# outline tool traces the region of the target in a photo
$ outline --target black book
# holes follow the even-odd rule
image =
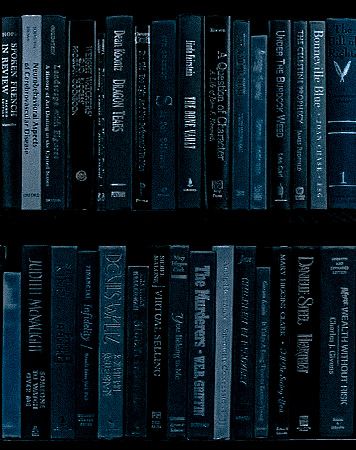
[[[25,245],[22,249],[22,281],[21,290],[22,294],[21,317],[21,338],[22,342],[21,359],[22,370],[21,415],[22,439],[49,439],[51,410],[50,403],[50,369],[51,351],[50,347],[51,337],[50,294],[50,285],[51,273],[50,254],[48,246]]]
[[[67,163],[67,207],[75,209],[88,209],[92,206],[94,179],[95,129],[95,96],[96,34],[96,22],[92,20],[70,20],[69,25],[69,68],[68,72],[69,76],[68,133],[68,141],[69,151]]]
[[[100,211],[105,210],[105,156],[106,152],[105,131],[105,33],[97,33],[96,64],[96,132],[96,194],[96,209]]]
[[[192,251],[190,255],[190,290],[188,348],[188,362],[187,389],[188,393],[187,438],[192,439],[213,439],[214,425],[214,385],[215,363],[215,318],[216,296],[216,253],[209,251]]]
[[[4,273],[6,269],[6,257],[7,249],[4,245],[0,245],[0,361],[3,361],[3,366],[1,371],[0,369],[0,386],[2,386],[3,381],[2,377],[4,369],[3,353],[7,352],[7,350],[4,346],[3,336],[5,324],[5,312],[10,319],[10,329],[16,327],[15,323],[11,324],[11,311],[5,311],[6,306],[5,298],[3,298],[3,289],[5,281]],[[3,424],[3,418],[2,414],[3,406],[0,410],[0,424]],[[21,420],[21,416],[16,422],[16,428],[18,429]],[[8,302],[12,305],[12,303],[16,304],[16,298],[14,298]],[[19,402],[17,409],[21,411],[21,396]],[[12,279],[12,284],[15,286],[17,282],[16,280]],[[4,399],[4,394],[0,395],[0,400]],[[21,364],[19,361],[20,367],[20,372],[19,377],[21,377]],[[16,305],[14,308],[14,315],[16,315]],[[10,293],[11,296],[15,296],[15,293]],[[15,318],[18,322],[19,317]],[[21,310],[21,305],[19,305],[19,309]],[[11,338],[11,329],[10,331],[10,340]],[[6,430],[3,426],[3,432]],[[18,324],[19,328],[22,324]],[[7,358],[11,357],[11,353]],[[11,370],[11,362],[9,366]],[[21,297],[20,302],[21,304]],[[5,399],[6,402],[6,396]]]
[[[98,255],[97,251],[86,251],[82,250],[78,252],[77,271],[77,294],[76,317],[76,375],[75,394],[76,398],[75,415],[75,436],[79,439],[93,439],[97,438],[98,386],[98,275],[99,270]]]
[[[126,377],[128,381],[127,388],[125,408],[126,414],[126,428],[125,435],[129,437],[136,437],[145,438],[147,435],[147,369],[148,359],[147,354],[148,324],[149,266],[128,266],[127,288],[128,292],[127,317],[127,337],[126,341],[127,355],[127,364]]]
[[[2,104],[1,113],[1,160],[2,206],[5,208],[20,208],[21,180],[21,156],[20,147],[21,131],[20,127],[21,109],[21,84],[20,80],[21,66],[21,19],[18,17],[2,17],[2,45],[1,49],[2,71],[2,79],[1,100]]]
[[[209,207],[226,209],[230,207],[230,189],[231,185],[230,180],[230,89],[231,43],[231,17],[213,16],[207,16],[205,22],[205,80],[206,84],[205,93],[205,125],[207,194]]]
[[[134,29],[132,16],[111,16],[106,18],[105,70],[105,121],[106,143],[105,168],[105,182],[106,186],[105,199],[105,206],[107,210],[131,209],[132,203],[132,161],[133,139],[133,56],[134,44]]]

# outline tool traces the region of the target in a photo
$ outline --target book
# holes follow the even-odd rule
[[[96,208],[99,212],[105,209],[105,156],[106,152],[105,131],[105,33],[97,33],[96,58],[97,62],[96,71],[96,123],[95,121],[96,130]]]

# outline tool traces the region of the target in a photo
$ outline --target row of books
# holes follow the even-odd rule
[[[270,20],[268,35],[251,36],[250,21],[234,20],[230,17],[183,15],[174,20],[157,20],[146,26],[136,25],[133,16],[111,16],[106,18],[104,29],[97,29],[95,20],[68,20],[61,16],[3,17],[2,22],[2,198],[4,207],[28,210],[73,208],[106,210],[137,209],[169,210],[181,208],[265,209],[269,207],[315,209],[356,207],[356,182],[354,96],[356,77],[354,54],[356,19],[329,19],[321,21]]]
[[[24,245],[17,271],[8,271],[2,247],[3,297],[2,393],[2,438],[49,439],[111,439],[127,437],[159,439],[243,439],[277,437],[348,437],[353,435],[355,362],[355,299],[356,247],[270,247],[220,245],[199,250],[183,245],[158,246],[133,250],[124,246],[102,246],[91,251],[72,246]]]

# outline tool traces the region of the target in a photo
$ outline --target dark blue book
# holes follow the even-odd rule
[[[330,437],[334,438],[349,437],[353,436],[354,422],[355,348],[355,284],[356,262],[356,247],[321,247],[320,284],[321,288],[320,309],[320,426],[319,431],[321,437]]]
[[[292,113],[291,120],[291,181],[292,185],[291,204],[292,208],[299,208],[306,209],[308,206],[309,190],[308,181],[308,85],[308,27],[306,21],[296,21],[292,23],[292,60],[291,101],[291,109]]]
[[[51,431],[50,435],[52,439],[75,439],[75,389],[76,385],[75,350],[75,333],[77,289],[77,248],[73,246],[52,246],[51,251],[51,401]]]
[[[151,32],[152,40],[152,52],[151,67],[152,81],[151,86],[152,108],[152,191],[151,204],[153,210],[170,210],[176,208],[176,86],[177,82],[176,63],[176,20],[161,20],[152,22]]]
[[[231,159],[230,150],[230,82],[231,60],[231,16],[207,16],[205,20],[205,113],[206,177],[208,206],[217,209],[228,209],[231,205],[230,163]]]
[[[202,161],[204,145],[203,122],[204,109],[203,105],[204,43],[204,18],[196,15],[180,15],[178,19],[178,125],[178,172],[177,177],[178,191],[177,196],[178,208],[200,208],[202,201]]]
[[[106,190],[105,195],[105,206],[106,210],[132,209],[132,163],[133,141],[133,80],[134,28],[132,16],[111,16],[106,18],[105,69],[105,124],[106,140],[105,173]]]
[[[356,161],[354,149],[356,142],[356,127],[354,97],[354,88],[356,81],[356,72],[355,68],[356,60],[355,44],[356,30],[356,19],[343,19],[327,19],[326,24],[326,72],[327,106],[326,110],[327,126],[327,159],[328,181],[328,206],[332,208],[356,208]]]
[[[97,33],[96,60],[97,64],[96,69],[96,120],[95,124],[96,128],[96,142],[95,140],[96,148],[96,208],[99,212],[105,209],[105,156],[106,152],[105,129],[105,33]]]
[[[21,67],[21,19],[18,17],[2,17],[2,37],[1,58],[2,62],[1,117],[1,176],[2,206],[5,208],[20,208],[21,182],[21,153],[20,149],[21,135],[20,125],[21,111],[21,83],[20,79]]]
[[[232,44],[232,75],[232,96],[231,100],[232,108],[231,128],[232,126],[231,149],[231,169],[232,173],[231,186],[231,205],[232,209],[250,209],[250,25],[249,21],[235,20],[232,23],[232,34],[231,38]]]
[[[290,20],[269,20],[269,69],[268,73],[269,95],[269,128],[270,132],[269,139],[270,173],[271,195],[271,206],[277,208],[290,209],[290,200],[291,180],[290,173],[291,151],[291,41],[291,24]]]
[[[21,273],[4,272],[3,277],[3,314],[2,321],[3,325],[2,348],[2,439],[15,438],[21,438]]]
[[[99,246],[99,322],[98,389],[98,438],[105,439],[112,439],[122,437],[124,432],[124,397],[125,343],[124,339],[125,333],[126,275],[126,246]]]
[[[267,36],[251,36],[251,83],[250,106],[250,141],[251,145],[250,150],[250,209],[267,209],[267,149]]]

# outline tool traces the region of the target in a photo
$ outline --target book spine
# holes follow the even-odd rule
[[[206,166],[207,174],[208,206],[219,209],[226,209],[230,207],[230,143],[230,86],[231,52],[231,17],[207,16],[205,23],[205,65],[206,95],[205,102],[206,130]]]
[[[21,291],[22,295],[21,316],[21,365],[22,369],[21,378],[21,437],[25,439],[48,439],[50,431],[50,418],[51,414],[50,401],[50,347],[51,337],[50,326],[51,322],[50,311],[50,282],[51,272],[49,248],[45,246],[29,246],[25,245],[22,249],[22,264]]]
[[[20,138],[21,134],[21,80],[20,76],[21,58],[21,21],[19,17],[2,17],[2,44],[1,49],[2,71],[2,79],[1,100],[2,104],[1,113],[1,146],[2,150],[1,163],[2,172],[1,176],[3,200],[1,205],[5,208],[20,208],[21,176]]]
[[[175,196],[176,172],[176,120],[176,22],[172,20],[162,20],[152,22],[152,90],[151,94],[152,100],[152,210],[171,210],[176,208]]]
[[[270,364],[269,360],[270,348],[270,303],[271,297],[270,293],[271,285],[271,272],[270,267],[257,267],[256,272],[256,358],[255,381],[255,438],[268,438],[269,434],[269,368]]]
[[[42,17],[38,15],[24,15],[22,18],[22,136],[22,169],[21,210],[40,210],[42,206],[41,179],[41,141],[42,115],[41,111],[42,107],[42,61]]]
[[[97,438],[97,425],[98,397],[97,391],[98,383],[98,308],[98,273],[99,269],[98,260],[98,255],[96,251],[78,251],[77,274],[77,294],[76,317],[76,387],[75,385],[76,406],[75,435],[77,439]]]
[[[291,168],[292,190],[292,194],[291,203],[293,208],[298,208],[307,209],[309,196],[308,187],[308,176],[307,172],[308,162],[308,96],[308,30],[306,21],[295,21],[292,25],[292,74],[291,87],[292,115],[291,119],[292,123],[291,136],[292,160]]]
[[[232,143],[231,166],[232,174],[231,185],[232,196],[231,201],[232,209],[249,209],[250,205],[250,97],[250,21],[234,20],[232,24],[232,78],[233,82],[232,91]]]
[[[75,209],[89,209],[92,205],[94,165],[95,133],[95,121],[94,116],[96,75],[95,71],[96,61],[96,22],[91,20],[70,20],[69,25],[69,95],[68,116],[69,150],[68,179],[69,185],[67,199],[68,207]]]
[[[233,439],[254,438],[254,414],[255,366],[255,291],[256,269],[256,248],[252,246],[241,247],[237,246],[235,250],[234,273],[235,277],[234,284],[234,301],[233,346],[233,361],[231,415],[231,434]]]
[[[203,134],[203,72],[204,68],[203,53],[203,16],[183,15],[178,17],[178,71],[179,75],[178,106],[178,208],[200,208],[202,199],[202,176]]]
[[[251,152],[250,156],[251,160],[250,165],[250,209],[261,209],[263,210],[267,208],[267,36],[251,36],[251,86],[250,109],[251,118],[250,127],[250,132]]]
[[[321,247],[321,292],[320,327],[320,436],[336,438],[345,437],[351,437],[353,433],[354,405],[354,388],[355,350],[355,287],[356,247]]]
[[[215,318],[216,296],[216,253],[208,251],[204,252],[192,251],[190,257],[190,294],[189,311],[188,376],[187,390],[188,394],[188,420],[187,435],[189,439],[212,439],[214,430],[214,394],[215,348]]]
[[[327,178],[330,179],[330,174],[327,174],[326,123],[326,87],[325,31],[325,22],[321,21],[310,21],[309,26],[309,97],[310,101],[309,106],[309,123],[310,181],[310,209],[327,209]],[[328,95],[333,94],[328,91]],[[340,155],[338,154],[338,162]]]
[[[329,208],[356,208],[356,176],[355,172],[356,160],[353,150],[356,142],[356,125],[354,103],[354,87],[356,80],[355,66],[356,62],[355,42],[356,30],[356,19],[327,19],[326,24],[326,48],[327,52],[326,63],[326,85],[328,98],[326,107],[327,121],[327,159]],[[322,46],[325,41],[325,29],[319,27],[320,52],[322,52]],[[325,106],[325,96],[320,98]]]
[[[59,16],[43,16],[42,21],[42,126],[41,134],[42,140],[42,209],[65,209],[65,180],[66,134],[67,88],[66,84],[67,80],[67,40],[66,18]]]
[[[21,438],[21,273],[15,273],[5,272],[3,275],[3,328],[2,351],[2,439],[15,438]]]
[[[187,375],[187,347],[189,291],[189,246],[172,245],[170,249],[169,298],[168,315],[168,391],[167,414],[168,421],[167,428],[167,438],[185,438],[186,434],[187,396],[186,398]]]
[[[216,320],[215,327],[215,369],[214,392],[214,426],[213,439],[230,439],[231,386],[232,372],[232,347],[233,325],[233,289],[234,267],[234,246],[214,246],[213,249],[216,254],[216,301],[215,316]]]
[[[143,438],[147,437],[147,366],[148,362],[147,351],[148,327],[148,288],[149,266],[128,266],[128,296],[127,319],[127,369],[126,374],[129,381],[127,388],[126,403],[126,428],[125,435],[129,437],[138,437]]]
[[[136,26],[135,33],[135,132],[133,184],[133,205],[134,209],[142,209],[146,210],[151,208],[151,168],[152,158],[151,135],[151,28],[149,25],[141,28]]]
[[[105,132],[105,33],[98,33],[97,42],[97,52],[96,56],[97,60],[96,75],[97,84],[96,89],[96,109],[97,113],[96,118],[96,176],[96,210],[101,211],[105,209],[105,157],[106,153]]]
[[[290,20],[270,20],[269,25],[269,89],[270,93],[269,112],[269,127],[270,131],[269,148],[271,163],[271,206],[286,209],[290,209],[290,165],[291,147],[290,143],[291,131],[291,37],[291,25]]]
[[[99,246],[99,268],[100,266],[99,295],[99,339],[98,372],[99,376],[98,383],[98,438],[108,439],[123,437],[124,418],[123,414],[124,406],[124,356],[125,310],[126,246]]]
[[[77,249],[73,246],[63,247],[53,246],[51,250],[51,439],[74,439],[75,435],[75,328],[76,303],[77,257]]]
[[[105,206],[107,210],[132,209],[132,162],[133,140],[133,63],[134,35],[133,16],[111,16],[106,18],[105,81],[106,143],[105,171],[106,185]]]

